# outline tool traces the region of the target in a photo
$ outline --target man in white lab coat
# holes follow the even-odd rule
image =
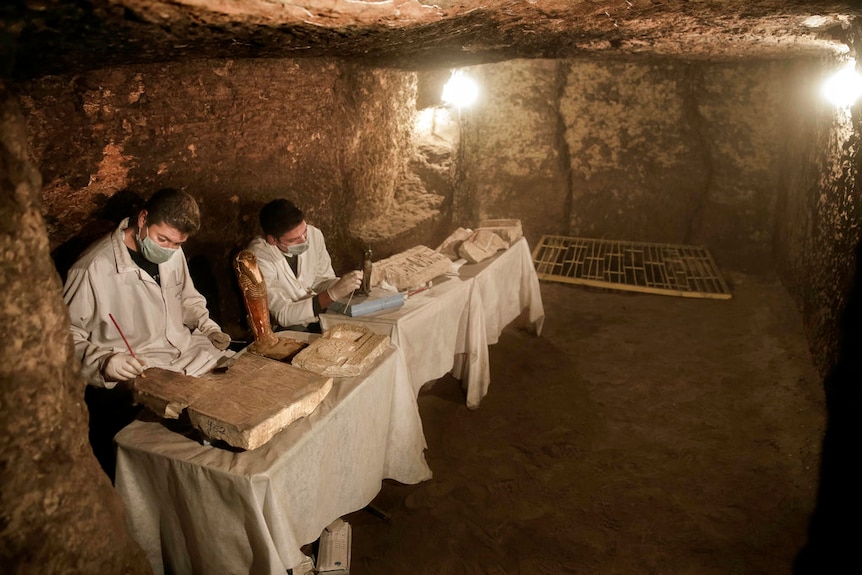
[[[133,419],[138,410],[132,407],[130,387],[117,383],[130,381],[151,366],[196,376],[209,372],[222,355],[229,354],[230,337],[209,317],[205,299],[194,287],[181,246],[200,226],[199,209],[194,199],[184,192],[164,188],[154,194],[135,218],[126,218],[114,232],[90,246],[70,269],[64,289],[64,298],[70,313],[72,341],[87,383],[85,398],[90,409],[90,440],[96,455],[108,475],[113,478],[114,462],[112,439],[114,434]]]
[[[199,208],[191,196],[178,190],[164,189],[155,193],[133,221],[127,219],[111,234],[93,244],[70,269],[64,290],[64,298],[70,313],[72,338],[88,384],[112,389],[118,382],[136,378],[148,367],[158,367],[195,376],[208,372],[228,347],[230,339],[209,316],[205,299],[194,287],[181,246],[200,226]]]
[[[335,275],[322,233],[319,229],[306,223],[303,212],[290,201],[282,198],[271,201],[262,208],[259,215],[263,235],[253,240],[248,247],[255,255],[267,288],[267,300],[273,324],[280,328],[303,331],[319,331],[318,315],[334,301],[349,295],[361,286],[362,272],[355,269],[339,279]]]

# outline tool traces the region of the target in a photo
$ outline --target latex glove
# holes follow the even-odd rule
[[[327,292],[333,301],[341,299],[347,296],[357,289],[361,288],[362,276],[362,272],[358,270],[354,270],[340,278],[334,285],[327,289]]]
[[[231,336],[219,330],[214,330],[206,334],[209,339],[215,348],[219,350],[223,350],[227,349],[231,341]]]
[[[103,367],[103,374],[106,381],[125,381],[133,379],[139,376],[143,373],[145,366],[136,358],[125,352],[120,352],[114,354],[108,358]]]

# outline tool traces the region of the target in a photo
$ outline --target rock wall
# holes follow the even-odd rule
[[[24,118],[4,83],[0,80],[0,322],[5,336],[0,352],[0,490],[0,561],[4,573],[43,573],[66,574],[91,573],[150,573],[149,562],[126,532],[121,502],[95,459],[88,443],[87,411],[84,402],[84,381],[72,352],[67,311],[62,300],[60,280],[50,257],[48,235],[40,210],[41,178],[28,157],[28,143]]]
[[[703,243],[715,249],[733,252],[756,246],[767,249],[771,238],[778,176],[778,144],[783,142],[781,102],[789,64],[779,62],[721,63],[666,61],[577,61],[518,60],[472,69],[482,87],[482,96],[475,109],[464,112],[463,180],[458,204],[468,217],[521,217],[527,237],[534,241],[543,233],[651,241]]]
[[[290,196],[306,211],[307,220],[324,230],[337,274],[355,266],[361,257],[360,241],[349,229],[366,221],[385,209],[395,209],[395,187],[407,161],[415,98],[415,73],[369,68],[329,60],[202,60],[99,70],[74,78],[46,77],[19,87],[20,99],[26,112],[34,160],[44,179],[43,208],[55,257],[62,274],[87,244],[114,227],[124,214],[157,189],[168,186],[185,189],[200,201],[203,228],[185,247],[196,284],[207,298],[214,318],[228,327],[239,322],[242,306],[230,265],[231,257],[259,232],[257,214],[261,206],[274,197]]]
[[[814,62],[797,70],[791,102],[785,120],[791,132],[783,146],[782,174],[774,241],[774,249],[782,279],[800,303],[816,363],[824,374],[837,360],[839,336],[839,319],[847,303],[847,294],[858,262],[855,253],[862,238],[862,189],[860,183],[860,136],[862,125],[858,105],[851,109],[837,109],[823,100],[817,89],[828,73],[834,71],[836,64],[829,62]]]
[[[542,233],[565,233],[568,229],[568,216],[570,200],[569,159],[560,108],[566,64],[555,60],[517,60],[496,64],[473,67],[464,71],[479,84],[480,92],[477,103],[460,111],[462,125],[459,181],[454,200],[454,224],[473,228],[484,218],[521,218],[525,235],[534,244]]]
[[[456,189],[454,216],[459,225],[473,225],[482,217],[518,217],[524,222],[525,234],[534,245],[542,234],[552,234],[707,245],[715,255],[721,268],[757,273],[778,271],[802,308],[816,362],[824,373],[835,360],[838,320],[855,263],[854,250],[859,241],[862,216],[859,179],[859,113],[837,112],[822,101],[818,88],[834,65],[827,61],[805,59],[720,62],[665,60],[519,60],[475,67],[468,71],[480,84],[482,93],[475,107],[463,111],[460,186]]]

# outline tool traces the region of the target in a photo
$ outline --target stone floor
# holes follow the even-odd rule
[[[726,276],[734,297],[724,301],[602,291],[562,284],[541,283],[547,318],[540,338],[510,326],[491,350],[492,380],[489,394],[477,411],[467,411],[458,382],[448,376],[427,386],[418,397],[434,479],[412,487],[387,481],[374,503],[391,514],[388,521],[362,511],[346,517],[353,527],[351,575],[382,574],[675,574],[707,575],[787,573],[804,542],[816,495],[820,447],[826,421],[822,380],[812,365],[799,314],[785,289],[774,278],[735,272]]]

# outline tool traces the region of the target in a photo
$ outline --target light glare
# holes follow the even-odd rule
[[[855,60],[851,59],[846,66],[828,79],[825,83],[822,90],[824,97],[834,105],[840,107],[848,107],[853,105],[862,93],[862,77],[856,72],[855,65]]]
[[[478,87],[474,80],[469,77],[459,70],[456,70],[445,85],[442,94],[442,100],[447,104],[456,106],[460,108],[473,104],[476,100],[478,96]]]

